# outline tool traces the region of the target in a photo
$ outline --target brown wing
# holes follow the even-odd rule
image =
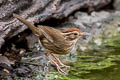
[[[69,47],[69,42],[67,41],[66,40],[60,31],[51,27],[41,26],[40,25],[40,29],[39,27],[40,31],[49,42],[49,43],[55,47],[56,48],[60,50],[64,50],[65,48]]]

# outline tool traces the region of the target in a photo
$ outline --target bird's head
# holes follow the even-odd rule
[[[62,30],[62,32],[66,37],[68,40],[75,40],[79,38],[81,36],[85,34],[79,29],[77,28],[70,28],[66,30]]]

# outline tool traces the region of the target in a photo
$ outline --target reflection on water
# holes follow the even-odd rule
[[[120,80],[120,76],[119,78],[120,74],[120,55],[118,55],[120,52],[115,52],[115,51],[111,53],[109,53],[107,54],[106,52],[107,55],[103,57],[104,56],[102,56],[101,60],[100,58],[98,59],[97,57],[95,61],[94,59],[95,64],[96,64],[98,65],[94,65],[92,68],[88,69],[90,70],[90,73],[81,75],[85,77],[83,78],[86,78],[90,80]],[[89,64],[94,64],[91,62],[89,62]],[[112,55],[115,54],[117,55]],[[105,54],[101,54],[103,55]],[[89,67],[91,67],[90,65]]]
[[[92,80],[120,80],[120,63],[118,63],[118,64],[109,68],[104,69],[100,71],[96,71],[98,70],[91,72],[92,73],[85,76],[89,78]]]

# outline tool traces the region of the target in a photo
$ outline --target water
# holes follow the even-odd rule
[[[104,69],[100,71],[99,70],[97,71],[98,70],[91,72],[91,74],[86,75],[87,77],[88,78],[92,80],[120,80],[120,61],[117,65],[113,66],[112,66],[109,68]]]
[[[79,56],[78,55],[78,59],[77,62],[71,65],[72,67],[70,71],[68,76],[60,76],[58,80],[120,80],[120,57],[119,52],[120,54],[119,50],[113,50],[115,49],[110,50],[105,48],[101,50],[95,50],[89,51]]]
[[[103,55],[101,59],[99,59],[100,60],[94,63],[99,63],[99,65],[94,65],[94,67],[89,69],[90,73],[84,75],[84,74],[83,73],[82,78],[84,76],[84,79],[95,80],[120,80],[120,56],[119,58],[120,55],[117,54],[120,53],[115,51],[117,50],[113,51],[113,55],[112,53],[110,54],[111,53],[107,54],[104,58]],[[92,62],[89,62],[89,64],[92,64]],[[97,60],[98,58],[95,59]]]

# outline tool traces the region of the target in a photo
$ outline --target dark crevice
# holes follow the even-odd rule
[[[89,7],[88,5],[85,7],[79,9],[75,11],[70,15],[69,16],[73,15],[77,12],[85,12],[89,14],[90,14],[94,11],[100,11],[104,10],[108,11],[115,10],[113,5],[115,1],[113,0],[108,4],[106,5],[101,7],[99,6],[100,7],[95,6]]]
[[[11,52],[12,50],[13,45],[14,45],[16,49],[24,49],[28,50],[28,46],[27,42],[26,37],[27,36],[31,34],[31,31],[27,29],[27,30],[24,31],[15,36],[8,40],[4,40],[6,41],[2,47],[1,48],[0,52],[3,53],[8,52],[6,51]]]
[[[96,10],[96,11],[107,10],[109,11],[114,10],[114,6],[113,5],[115,1],[114,0],[110,0],[112,1],[108,4],[97,9]]]
[[[54,27],[58,26],[66,21],[68,19],[63,18],[65,19],[58,20],[60,19],[51,18],[43,22],[33,24],[36,26],[41,25],[42,25]]]

